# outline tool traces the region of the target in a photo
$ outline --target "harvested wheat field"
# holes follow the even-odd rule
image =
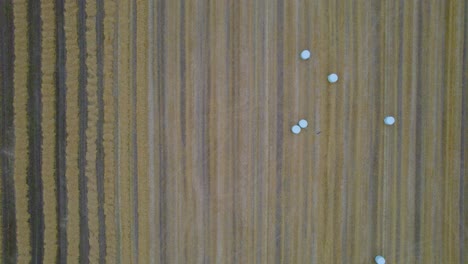
[[[462,0],[115,0],[0,0],[0,263],[220,263],[400,264],[468,264],[468,1]]]

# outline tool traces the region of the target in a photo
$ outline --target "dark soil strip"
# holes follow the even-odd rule
[[[159,94],[158,97],[158,113],[159,119],[158,128],[160,132],[158,142],[159,146],[159,171],[158,175],[159,197],[159,238],[160,244],[159,263],[167,263],[168,255],[167,257],[166,243],[168,239],[167,222],[167,211],[168,213],[167,202],[167,146],[164,142],[166,131],[164,123],[164,118],[166,115],[166,94],[165,90],[166,86],[165,72],[165,64],[166,66],[165,55],[166,47],[164,39],[164,34],[166,26],[166,4],[165,0],[158,0],[157,5],[157,15],[156,13],[158,27],[156,32],[158,41],[156,45],[157,55],[156,61],[157,63],[157,90]]]
[[[56,152],[57,204],[58,241],[59,249],[58,247],[57,263],[66,263],[67,251],[67,235],[66,231],[67,223],[67,199],[66,176],[66,97],[67,89],[65,84],[66,80],[65,63],[66,65],[65,35],[64,26],[64,0],[56,0],[55,6],[56,26],[56,74],[56,107],[57,111],[56,118]]]
[[[8,1],[0,0],[0,168],[1,176],[2,222],[2,247],[3,254],[1,262],[6,263],[16,263],[17,254],[16,233],[15,204],[14,181],[14,174],[13,170],[14,162],[14,143],[15,139],[13,122],[14,118],[14,111],[13,104],[14,98],[13,75],[14,54],[13,21],[13,12],[11,0]]]
[[[88,219],[87,196],[87,178],[85,174],[86,166],[86,153],[87,149],[86,140],[86,132],[88,120],[88,114],[87,109],[88,103],[86,86],[87,84],[87,73],[86,58],[87,54],[86,47],[86,15],[85,11],[86,1],[78,1],[78,35],[79,57],[78,97],[79,107],[79,148],[78,153],[79,175],[79,201],[80,229],[79,262],[83,264],[89,263],[89,232]]]
[[[131,20],[132,34],[131,49],[132,71],[131,96],[132,94],[132,117],[133,121],[131,122],[132,128],[131,136],[132,140],[133,172],[132,190],[133,204],[133,215],[132,236],[134,245],[134,259],[135,263],[139,263],[138,259],[139,245],[139,231],[138,200],[138,156],[137,133],[137,86],[137,48],[136,44],[137,36],[137,5],[135,0],[133,0],[131,4],[132,6]]]
[[[41,14],[40,1],[28,0],[28,38],[29,42],[28,46],[29,60],[28,85],[27,83],[28,93],[28,98],[27,107],[28,117],[29,159],[27,172],[28,194],[28,210],[30,215],[31,237],[30,241],[31,245],[32,263],[42,263],[44,252],[44,223],[43,200],[43,185],[41,177],[42,155],[42,106],[41,83],[42,79],[41,64],[42,41],[41,36]]]
[[[106,249],[105,215],[104,214],[104,153],[103,138],[104,110],[103,91],[104,93],[103,72],[104,28],[104,0],[98,0],[97,3],[96,31],[97,35],[96,37],[97,41],[97,89],[98,111],[97,136],[97,154],[96,165],[97,179],[98,201],[99,240],[99,263],[105,263]]]

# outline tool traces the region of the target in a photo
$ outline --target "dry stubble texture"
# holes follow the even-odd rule
[[[15,32],[15,66],[14,70],[15,96],[14,104],[15,112],[15,163],[14,168],[16,217],[17,227],[16,234],[18,249],[18,262],[30,262],[30,242],[29,244],[30,231],[28,223],[30,217],[28,211],[27,185],[26,176],[28,153],[27,128],[27,111],[26,113],[27,93],[28,56],[27,27],[27,1],[15,1],[13,8],[14,12]]]
[[[85,174],[87,182],[87,212],[89,235],[89,263],[97,263],[99,260],[99,239],[98,206],[97,191],[98,193],[96,166],[96,156],[97,148],[96,144],[97,138],[98,112],[99,105],[97,99],[97,57],[96,38],[96,2],[92,1],[86,1],[86,50],[87,86],[86,85],[87,100],[87,117],[86,142],[87,146],[86,151],[86,172]]]
[[[67,207],[67,263],[78,263],[79,257],[80,228],[79,219],[79,173],[78,162],[79,134],[78,130],[79,126],[78,78],[79,66],[78,33],[78,9],[77,2],[72,0],[66,0],[65,5],[64,25],[65,33],[66,65],[66,85],[67,89],[66,100],[66,121],[67,125],[66,154],[66,160],[67,164],[66,169]]]
[[[43,154],[42,171],[44,202],[44,221],[45,225],[44,238],[44,263],[52,263],[56,260],[58,247],[57,240],[57,195],[56,188],[57,184],[56,179],[56,159],[54,158],[56,154],[56,122],[57,118],[56,113],[56,80],[55,76],[56,70],[56,35],[55,6],[52,1],[41,1],[42,29],[42,104],[43,104],[42,111],[42,133],[43,143],[42,150]]]
[[[468,213],[466,167],[468,163],[468,4],[464,0],[398,1],[311,1],[150,0],[46,1],[0,0],[0,214],[0,263],[146,263],[371,263],[374,255],[384,255],[389,263],[466,263],[468,259]],[[298,135],[291,134],[290,128],[304,117],[310,125]],[[385,126],[382,119],[389,114],[398,120],[394,126]],[[328,84],[326,76],[334,71],[339,77],[338,83]],[[313,53],[306,62],[297,55],[306,48]]]

